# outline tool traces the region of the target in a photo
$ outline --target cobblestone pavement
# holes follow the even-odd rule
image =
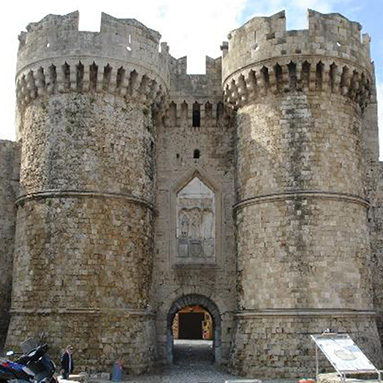
[[[258,377],[252,377],[247,379],[232,375],[226,372],[224,368],[214,364],[212,348],[212,342],[200,341],[189,341],[176,341],[174,347],[173,356],[174,354],[174,363],[149,374],[137,376],[123,376],[123,381],[120,383],[225,383],[226,381],[237,380],[241,382],[252,382]],[[298,380],[267,380],[263,383],[298,383]],[[106,381],[90,379],[90,383],[111,383],[111,381]]]
[[[179,341],[175,343],[174,352],[174,364],[170,366],[165,367],[160,370],[150,374],[136,377],[124,377],[124,382],[129,383],[223,383],[227,380],[239,378],[229,374],[222,368],[214,364],[212,349],[212,342],[196,341]]]

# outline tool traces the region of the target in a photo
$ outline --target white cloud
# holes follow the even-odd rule
[[[258,16],[269,16],[281,10],[286,10],[287,22],[287,29],[303,29],[307,28],[307,9],[313,9],[319,12],[324,13],[339,12],[339,10],[349,4],[353,0],[270,0],[268,1],[259,1],[255,2],[248,1],[247,6],[249,13],[246,17],[250,17],[250,13]]]
[[[203,72],[204,70],[205,55],[209,55],[215,58],[221,55],[219,48],[222,41],[230,30],[237,27],[239,17],[245,5],[245,0],[229,1],[231,0],[195,0],[192,2],[185,2],[177,0],[161,0],[158,5],[159,9],[164,13],[161,18],[147,16],[148,26],[158,30],[162,35],[164,41],[167,41],[170,47],[170,53],[176,58],[188,55],[188,67],[190,73]],[[162,11],[166,8],[166,14]]]
[[[80,29],[98,30],[101,11],[118,18],[135,18],[150,28],[158,31],[162,36],[162,41],[166,41],[169,45],[171,54],[177,58],[188,55],[188,73],[204,72],[205,54],[217,58],[221,53],[219,48],[222,40],[226,39],[227,33],[238,26],[239,18],[246,4],[246,0],[194,0],[190,2],[175,0],[161,0],[157,1],[149,0],[132,1],[125,5],[124,3],[112,1],[108,3],[100,0],[94,0],[91,8],[84,6],[80,2]],[[72,0],[67,0],[66,2],[71,4]]]

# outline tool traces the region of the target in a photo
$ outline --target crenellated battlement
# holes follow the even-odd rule
[[[338,94],[356,102],[363,110],[369,102],[372,92],[372,80],[370,73],[357,66],[345,65],[343,61],[334,60],[323,58],[317,58],[304,60],[297,57],[294,61],[286,58],[279,58],[276,62],[254,65],[230,76],[224,85],[224,96],[226,103],[235,109],[266,95],[282,94],[292,91],[305,91],[326,92],[330,94]]]
[[[156,77],[146,71],[142,72],[136,70],[135,66],[126,66],[114,67],[104,60],[97,60],[95,61],[86,59],[80,61],[70,60],[64,61],[54,61],[48,66],[40,66],[33,70],[19,76],[16,86],[16,94],[18,103],[22,108],[38,97],[59,93],[66,93],[72,91],[83,93],[90,92],[98,93],[103,92],[114,94],[124,98],[134,99],[148,106],[153,106],[158,109],[164,109],[167,95],[167,89],[165,85],[155,80]]]
[[[221,56],[215,59],[208,56],[206,56],[205,63],[205,74],[187,74],[187,57],[182,57],[178,59],[171,57],[170,62],[170,90],[171,94],[179,94],[181,98],[184,97],[197,97],[209,99],[213,96],[216,97],[221,97],[222,93],[221,77],[222,65],[222,61]]]
[[[223,58],[219,57],[215,59],[206,55],[205,60],[205,70],[206,76],[215,76],[221,77],[222,67],[222,59]],[[171,56],[169,62],[171,74],[174,76],[187,75],[187,55],[177,59]]]
[[[183,127],[190,126],[196,127],[212,125],[215,126],[221,124],[224,110],[222,100],[221,67],[221,57],[216,59],[206,56],[206,74],[187,74],[187,58],[183,57],[176,59],[171,56],[170,63],[171,66],[169,103],[165,121],[166,125],[170,127],[179,126]]]
[[[27,26],[27,32],[22,32],[19,37],[20,42],[18,55],[17,72],[17,78],[27,77],[32,70],[35,74],[40,68],[47,68],[51,66],[64,65],[64,62],[82,62],[86,68],[84,61],[91,63],[96,62],[96,66],[99,61],[110,65],[116,71],[122,67],[132,67],[137,71],[154,79],[166,88],[169,81],[168,63],[169,59],[168,47],[166,43],[160,43],[160,34],[134,19],[117,19],[102,12],[100,32],[84,32],[78,30],[79,18],[79,12],[74,12],[64,16],[48,15],[38,23],[32,23]]]
[[[237,71],[256,63],[261,64],[274,59],[281,58],[294,61],[297,56],[303,58],[324,56],[340,60],[346,65],[359,65],[372,73],[370,53],[370,37],[366,34],[361,35],[361,25],[348,19],[337,13],[324,14],[308,9],[308,20],[309,28],[305,30],[286,30],[286,20],[284,10],[269,17],[255,17],[241,27],[229,33],[229,43],[223,46],[223,82]]]

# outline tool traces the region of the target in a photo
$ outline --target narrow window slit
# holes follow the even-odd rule
[[[63,72],[64,76],[64,88],[65,90],[69,90],[70,88],[70,66],[65,61],[65,63],[62,67]]]
[[[93,63],[90,67],[89,75],[90,81],[90,90],[95,91],[96,91],[97,83],[98,70],[98,66],[93,62]]]
[[[200,103],[199,105],[196,101],[193,105],[192,123],[192,126],[195,127],[200,127],[201,118],[200,117]]]
[[[80,61],[76,67],[76,83],[77,89],[78,91],[82,91],[83,87],[84,73],[84,66]]]

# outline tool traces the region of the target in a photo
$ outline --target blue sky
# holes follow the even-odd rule
[[[369,33],[372,38],[372,58],[375,64],[380,102],[379,114],[383,131],[383,30],[381,16],[383,9],[383,0],[208,0],[123,0],[94,0],[90,1],[78,0],[55,1],[49,0],[22,0],[7,3],[7,11],[0,24],[0,43],[3,51],[1,68],[3,76],[0,91],[0,139],[15,139],[14,128],[14,78],[18,43],[17,36],[31,22],[37,22],[48,14],[66,14],[76,10],[80,10],[80,30],[99,31],[101,11],[118,18],[135,18],[151,28],[160,32],[163,40],[170,45],[170,53],[175,57],[188,56],[188,73],[204,73],[205,54],[214,57],[220,56],[220,44],[227,39],[227,34],[233,29],[237,28],[254,16],[269,16],[284,9],[286,12],[288,29],[304,29],[307,25],[306,12],[308,8],[324,13],[337,12],[354,21],[358,21],[363,27],[362,33]],[[381,153],[383,148],[383,132],[381,136]]]

